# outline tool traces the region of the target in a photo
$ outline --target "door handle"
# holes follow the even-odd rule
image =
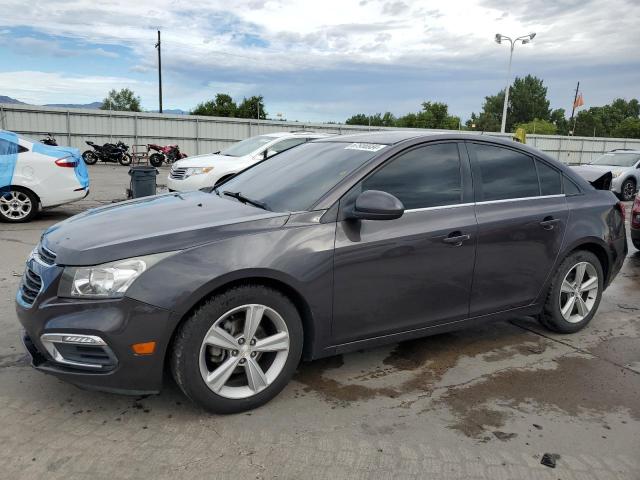
[[[539,223],[541,227],[542,227],[546,230],[552,230],[556,224],[560,222],[560,219],[556,219],[550,216],[546,217]]]
[[[454,246],[461,246],[463,242],[468,240],[472,237],[468,234],[463,234],[460,232],[453,232],[443,239],[444,243],[453,245]]]

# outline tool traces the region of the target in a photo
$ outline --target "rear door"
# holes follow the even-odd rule
[[[348,207],[363,190],[380,190],[393,194],[403,202],[406,210],[401,218],[394,220],[339,220],[337,224],[334,263],[334,317],[332,335],[337,344],[459,320],[467,316],[475,252],[476,221],[473,207],[469,165],[464,146],[452,141],[415,147],[391,159],[353,188],[340,202],[341,211]]]
[[[477,251],[470,306],[470,316],[476,316],[528,305],[535,300],[555,261],[560,249],[568,218],[568,213],[565,196],[562,192],[562,175],[553,166],[520,150],[490,143],[467,142],[472,164],[478,226]]]

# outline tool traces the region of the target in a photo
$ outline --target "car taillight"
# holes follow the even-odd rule
[[[640,195],[636,195],[636,197],[632,208],[631,219],[631,224],[633,228],[640,228]]]
[[[55,163],[57,166],[69,168],[74,168],[77,166],[78,162],[72,157],[64,157],[66,158],[61,158],[56,160]]]

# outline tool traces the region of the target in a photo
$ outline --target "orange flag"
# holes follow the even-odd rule
[[[582,93],[579,93],[575,99],[573,107],[576,108],[577,108],[584,105],[584,102]]]

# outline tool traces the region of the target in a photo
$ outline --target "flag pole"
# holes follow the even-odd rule
[[[576,106],[577,99],[579,91],[579,86],[580,82],[578,80],[574,98],[572,112],[569,124],[572,125],[571,135],[573,136],[575,131],[575,124],[574,117]]]

